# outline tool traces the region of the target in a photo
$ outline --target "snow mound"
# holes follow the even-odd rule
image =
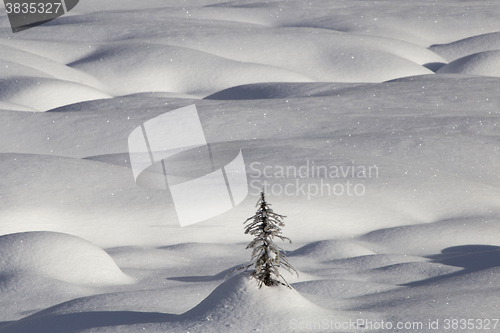
[[[500,217],[495,215],[480,217],[465,217],[446,220],[425,224],[418,224],[377,230],[360,237],[359,239],[371,243],[366,245],[375,248],[379,251],[385,251],[390,248],[392,252],[427,255],[431,255],[439,253],[445,248],[474,244],[500,246],[500,241],[497,236],[500,231]]]
[[[130,43],[126,45],[108,45],[100,47],[93,54],[68,65],[97,77],[104,83],[111,94],[118,95],[156,91],[190,94],[203,96],[229,87],[249,83],[280,81],[303,82],[309,82],[313,79],[286,69],[253,63],[245,63],[224,58],[203,52],[181,47],[163,45],[136,43]]]
[[[68,302],[40,312],[15,322],[8,323],[0,328],[0,332],[45,333],[48,329],[52,333],[62,333],[72,331],[100,330],[105,327],[117,329],[121,332],[183,332],[196,331],[209,333],[222,332],[248,332],[252,331],[273,332],[308,332],[316,324],[330,325],[354,322],[361,316],[370,320],[382,320],[382,315],[358,311],[354,312],[336,311],[326,309],[312,303],[295,290],[284,287],[266,287],[258,288],[256,281],[245,275],[238,275],[220,285],[200,303],[190,310],[180,315],[152,312],[123,311],[113,305],[109,308],[103,304],[111,295],[105,295]],[[341,331],[346,332],[356,331],[352,326]],[[138,304],[133,304],[132,308],[140,306],[140,298],[136,299]],[[96,305],[98,310],[92,308],[92,304]],[[142,296],[151,295],[149,291]],[[108,311],[115,308],[119,311]],[[328,329],[335,329],[333,325]]]
[[[288,256],[306,256],[320,258],[324,260],[346,258],[369,255],[376,253],[361,245],[349,241],[329,240],[325,240],[323,241],[313,242],[289,253]]]
[[[500,32],[494,32],[492,33],[484,34],[463,39],[451,43],[445,44],[433,45],[428,49],[440,55],[449,61],[453,61],[460,58],[473,54],[487,51],[498,50],[500,49]]]
[[[89,242],[77,237],[61,233],[47,232],[26,232],[6,235],[0,237],[0,253],[2,253],[2,260],[0,264],[0,274],[5,275],[21,275],[26,274],[42,276],[76,284],[88,284],[103,285],[126,284],[134,282],[120,270],[113,260],[105,251]]]
[[[34,77],[13,77],[0,81],[0,100],[11,103],[20,105],[31,108],[38,111],[46,111],[58,107],[84,101],[111,98],[111,96],[97,89],[79,83],[48,78]]]
[[[240,62],[251,62],[286,69],[306,76],[316,81],[329,82],[379,82],[399,77],[433,73],[422,65],[433,63],[446,63],[446,59],[423,47],[397,40],[375,36],[364,36],[321,30],[305,28],[253,29],[244,29],[238,28],[222,34],[200,34],[186,38],[171,40],[160,40],[168,44],[191,48]]]
[[[96,89],[101,90],[103,86],[97,79],[85,73],[69,67],[62,63],[40,56],[37,49],[29,49],[23,50],[10,46],[10,44],[17,44],[12,42],[8,43],[4,40],[0,39],[0,61],[12,63],[18,65],[16,71],[9,67],[5,68],[1,67],[0,76],[2,79],[7,70],[11,72],[17,73],[17,76],[23,76],[46,77],[55,78],[60,80],[73,82],[85,85]],[[44,46],[48,48],[54,48],[54,43]],[[62,52],[74,54],[76,52]]]
[[[291,320],[302,321],[321,321],[326,319],[338,321],[350,318],[346,313],[330,311],[312,303],[295,290],[283,286],[279,287],[263,287],[259,289],[255,280],[243,274],[234,277],[223,283],[198,305],[180,316],[185,320],[185,330],[187,331],[202,321],[205,328],[219,329],[223,331],[243,331],[251,328],[268,332],[284,332],[291,331],[290,326]]]
[[[472,54],[456,60],[440,68],[437,72],[438,74],[443,73],[456,73],[478,75],[491,76],[500,77],[500,50],[495,50],[493,51],[488,51]]]

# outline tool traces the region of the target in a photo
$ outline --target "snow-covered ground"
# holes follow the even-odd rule
[[[495,0],[473,1],[387,1],[318,0],[307,1],[133,0],[83,0],[66,15],[37,27],[13,34],[3,5],[0,11],[0,205],[0,333],[137,332],[459,332],[500,331],[500,3]],[[195,103],[213,159],[226,164],[241,150],[245,162],[249,194],[241,204],[211,219],[181,228],[169,191],[136,186],[130,163],[128,137],[135,128],[160,115]],[[226,274],[249,261],[251,236],[243,234],[243,221],[254,214],[259,191],[264,186],[274,211],[287,216],[282,233],[294,242],[279,245],[286,249],[289,261],[299,272],[299,276],[285,275],[294,289],[262,287],[244,275]],[[181,178],[198,175],[200,166],[197,151],[171,157],[172,174]]]

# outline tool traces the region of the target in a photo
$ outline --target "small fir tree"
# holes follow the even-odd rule
[[[286,216],[274,213],[270,206],[266,201],[264,192],[261,192],[260,198],[256,205],[258,209],[255,215],[247,219],[244,224],[249,223],[245,228],[245,234],[249,234],[255,237],[253,241],[248,244],[247,248],[253,249],[251,263],[239,269],[247,269],[254,265],[254,270],[249,274],[258,281],[259,289],[262,285],[271,286],[278,286],[279,284],[292,288],[280,273],[278,269],[282,267],[293,274],[292,271],[298,275],[297,271],[290,265],[284,253],[284,250],[274,244],[273,239],[276,237],[282,240],[287,240],[291,243],[290,239],[281,235],[281,227],[284,227],[283,220]]]

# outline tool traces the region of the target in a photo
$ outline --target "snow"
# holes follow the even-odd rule
[[[353,242],[342,240],[326,240],[324,241],[319,241],[308,244],[290,253],[289,255],[294,256],[300,255],[303,256],[308,256],[320,258],[327,260],[334,259],[340,259],[354,257],[371,255],[376,253],[366,248]]]
[[[271,288],[259,289],[255,281],[245,275],[239,275],[228,280],[213,290],[211,294],[194,308],[180,315],[172,315],[146,312],[128,313],[124,311],[111,312],[106,315],[102,312],[96,311],[84,312],[74,311],[67,313],[58,310],[50,312],[39,313],[19,321],[17,325],[11,325],[7,324],[4,328],[0,327],[0,332],[7,330],[11,332],[42,332],[49,328],[56,333],[71,330],[78,330],[83,331],[87,328],[94,327],[88,322],[96,324],[101,327],[128,323],[128,331],[146,330],[152,332],[160,332],[166,330],[170,332],[182,332],[203,327],[204,332],[230,332],[236,330],[241,331],[253,326],[255,330],[266,330],[270,327],[284,327],[279,332],[288,332],[286,327],[290,327],[317,322],[330,321],[349,322],[349,314],[337,311],[331,311],[322,308],[310,302],[294,290],[286,288]],[[52,316],[57,313],[55,322]],[[367,315],[373,318],[378,318],[373,315]],[[82,321],[84,318],[90,322]],[[259,317],[259,321],[254,320]]]
[[[494,222],[498,219],[497,215],[487,215],[479,217],[464,217],[451,219],[447,219],[430,223],[382,229],[374,231],[362,236],[360,239],[368,242],[374,249],[388,247],[400,253],[408,253],[426,255],[438,253],[443,249],[458,246],[464,244],[478,244],[499,246],[497,237],[499,225]]]
[[[27,232],[6,235],[0,237],[0,248],[3,258],[0,268],[3,274],[16,276],[25,274],[41,276],[76,284],[94,284],[99,285],[133,283],[132,279],[123,274],[108,254],[100,248],[89,242],[79,238],[65,234],[49,232]]]
[[[85,240],[68,234],[42,231],[34,232],[17,233],[0,236],[0,250],[2,254],[2,260],[0,264],[0,282],[2,293],[1,305],[3,310],[0,318],[5,321],[23,317],[46,307],[80,296],[90,295],[99,290],[105,290],[114,286],[120,286],[134,284],[135,280],[123,273],[110,256],[100,248]]]
[[[187,1],[83,0],[67,14],[44,25],[13,34],[5,12],[0,11],[0,229],[0,333],[137,332],[262,332],[361,331],[361,327],[317,329],[315,324],[364,320],[424,323],[423,328],[398,331],[443,332],[446,319],[498,319],[500,226],[500,77],[500,5],[495,1],[299,1],[207,0]],[[249,196],[235,208],[208,220],[181,228],[169,191],[139,187],[135,183],[128,153],[129,133],[154,117],[195,104],[214,163],[219,167],[230,162],[241,149],[249,181]],[[266,197],[275,212],[287,216],[282,234],[294,241],[290,244],[277,241],[300,276],[282,273],[294,289],[257,287],[255,281],[231,271],[249,263],[251,251],[245,249],[252,237],[244,234],[244,220],[255,213],[259,191],[266,185]],[[167,170],[179,180],[201,176],[198,149],[170,157]],[[360,168],[373,173],[368,177],[357,177]],[[292,173],[305,168],[307,176]],[[439,320],[437,331],[428,325]],[[374,328],[374,332],[397,330]]]
[[[208,330],[219,331],[229,331],[252,326],[256,329],[264,330],[268,327],[286,327],[292,318],[299,321],[312,320],[332,319],[335,315],[338,319],[346,315],[328,311],[310,302],[294,290],[279,287],[259,289],[255,281],[241,274],[225,282],[218,287],[198,305],[181,316],[198,321],[209,321],[205,326]],[[260,317],[259,323],[255,321],[256,316]]]
[[[108,93],[116,95],[155,91],[162,91],[198,95],[202,96],[210,92],[214,92],[232,86],[250,82],[282,81],[301,82],[312,81],[308,77],[283,69],[249,63],[245,64],[194,50],[172,46],[139,43],[119,47],[115,46],[98,47],[95,53],[68,65],[74,68],[92,74],[106,84]],[[153,69],[150,64],[154,64]]]
[[[472,54],[456,60],[440,68],[437,72],[440,73],[454,73],[476,75],[493,76],[500,77],[500,67],[499,65],[500,51],[496,50],[491,51],[486,51]]]
[[[89,100],[110,98],[111,96],[91,87],[77,83],[46,78],[16,77],[7,81],[3,81],[0,85],[1,92],[1,98],[8,102],[25,106],[33,109],[37,111],[46,111],[57,107]]]
[[[310,29],[282,28],[269,31],[260,29],[232,30],[231,43],[228,43],[227,34],[212,34],[174,40],[169,39],[168,43],[186,47],[192,44],[198,50],[239,61],[246,62],[254,62],[271,66],[284,68],[302,74],[316,81],[351,82],[379,82],[398,77],[433,73],[427,69],[416,65],[423,65],[428,63],[445,62],[443,58],[422,47],[396,40],[370,36],[363,36]],[[336,46],[342,44],[342,49]]]
[[[500,48],[500,33],[496,32],[493,32],[482,35],[474,36],[456,41],[446,44],[440,44],[432,45],[429,49],[445,58],[450,62],[469,55],[482,52],[497,50]]]

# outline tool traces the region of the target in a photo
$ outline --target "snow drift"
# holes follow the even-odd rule
[[[219,286],[199,304],[192,309],[180,315],[126,311],[110,311],[60,312],[44,311],[0,328],[0,332],[19,333],[46,333],[49,328],[51,333],[62,333],[70,331],[83,331],[87,329],[97,330],[101,327],[120,327],[120,332],[135,332],[142,330],[149,332],[182,332],[200,330],[207,333],[226,332],[246,332],[251,330],[269,332],[307,332],[314,323],[328,324],[356,322],[356,317],[360,312],[352,313],[325,309],[309,301],[296,291],[283,286],[258,288],[256,281],[246,275],[240,274],[226,281]],[[381,319],[381,317],[365,311],[362,318]],[[347,327],[343,332],[351,332],[357,330]]]
[[[163,45],[139,43],[135,43],[124,46],[103,46],[96,48],[95,53],[68,65],[90,74],[100,79],[107,87],[108,94],[121,95],[144,92],[167,92],[193,94],[203,96],[232,86],[250,83],[275,81],[308,82],[313,80],[304,75],[282,68],[248,62],[246,63],[223,58],[219,56],[182,47]]]
[[[28,232],[0,236],[0,250],[2,257],[0,264],[0,273],[6,275],[22,275],[26,274],[51,278],[77,284],[92,284],[96,285],[125,284],[132,283],[134,280],[125,275],[106,252],[89,242],[77,237],[61,233],[47,232]]]
[[[204,300],[198,305],[189,311],[181,315],[185,329],[193,329],[198,325],[202,326],[204,332],[227,332],[257,330],[279,332],[288,332],[303,331],[293,326],[294,323],[305,322],[320,322],[327,320],[342,322],[354,318],[353,314],[337,311],[328,310],[320,307],[309,301],[296,291],[282,286],[276,287],[263,287],[259,289],[255,280],[243,274],[234,277],[225,282],[218,287]]]
[[[288,254],[288,256],[295,256],[302,255],[320,258],[323,260],[327,260],[345,258],[375,254],[374,252],[358,244],[348,241],[337,240],[337,241],[329,240],[310,243]]]
[[[99,90],[79,83],[48,78],[20,77],[14,77],[0,82],[0,99],[7,102],[20,105],[38,111],[45,111],[62,106],[84,101],[111,98],[111,96]]]
[[[440,68],[437,72],[438,74],[443,73],[454,73],[478,75],[500,77],[500,50],[496,50],[492,51],[488,51],[472,54],[456,60]]]
[[[500,49],[500,32],[493,32],[491,33],[483,34],[463,39],[447,44],[439,44],[433,45],[428,49],[440,55],[449,61],[453,61],[460,58],[473,54],[487,51],[498,50]]]
[[[66,16],[18,34],[12,34],[6,14],[0,12],[0,223],[0,250],[4,256],[0,266],[0,332],[4,333],[219,332],[310,332],[307,322],[368,318],[409,321],[451,318],[498,318],[500,189],[498,50],[500,25],[498,1],[361,1],[341,0],[290,1],[150,0],[84,0]],[[195,102],[208,143],[228,152],[235,146],[243,151],[250,181],[269,181],[278,191],[268,196],[275,208],[287,216],[285,232],[295,243],[284,246],[294,267],[300,272],[300,279],[287,279],[295,289],[257,289],[254,282],[241,275],[223,282],[227,272],[250,259],[241,223],[254,211],[255,196],[222,215],[186,228],[179,228],[169,193],[136,187],[130,167],[126,140],[132,130],[150,119]],[[364,179],[318,176],[309,178],[265,176],[264,166],[297,168],[313,163],[327,167],[378,166],[377,177]],[[321,194],[309,196],[300,192],[301,185],[346,185],[347,180],[367,189],[359,196]],[[178,157],[176,168],[193,174],[200,169],[188,153]],[[5,235],[33,230],[58,231],[87,239],[107,251],[73,236],[44,232]],[[290,325],[293,319],[307,323],[296,329]],[[278,192],[292,185],[292,197]]]

